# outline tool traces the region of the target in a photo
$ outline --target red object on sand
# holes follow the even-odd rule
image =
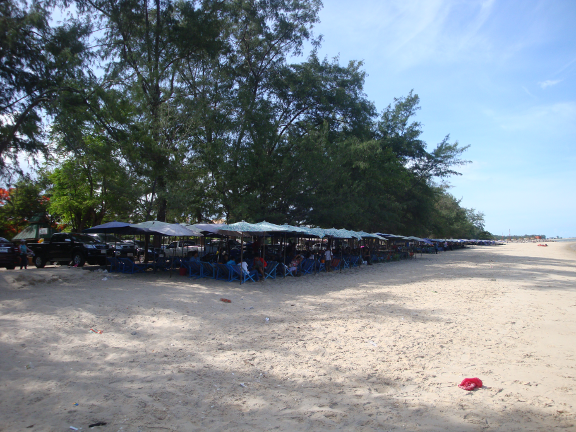
[[[476,388],[481,388],[483,385],[482,381],[478,378],[466,378],[457,386],[460,388],[465,390],[470,391]]]
[[[231,300],[223,298],[221,298],[220,301],[227,303],[231,303]]]

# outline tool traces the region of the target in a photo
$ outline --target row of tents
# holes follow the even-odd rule
[[[487,241],[468,239],[433,239],[382,233],[371,233],[334,228],[328,229],[294,226],[286,224],[279,225],[268,222],[250,223],[243,221],[230,224],[174,224],[158,221],[150,221],[134,224],[114,221],[83,230],[87,233],[113,233],[121,235],[138,234],[156,234],[167,236],[187,237],[220,236],[242,237],[247,236],[286,236],[293,237],[353,239],[361,240],[372,239],[387,241],[399,241],[416,242],[431,245],[435,242],[470,243],[486,243]]]

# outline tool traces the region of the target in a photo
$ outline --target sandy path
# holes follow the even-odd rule
[[[165,274],[111,275],[64,267],[0,272],[0,431],[65,431],[71,426],[88,430],[88,425],[100,421],[108,425],[89,430],[123,431],[266,430],[453,430],[464,431],[491,430],[530,431],[576,429],[576,253],[559,242],[544,248],[531,244],[471,248],[342,272],[245,285],[209,280],[197,281]],[[456,386],[465,377],[481,377],[486,387],[471,393]],[[222,296],[233,301],[229,304],[218,301]],[[102,334],[90,333],[89,329],[103,330]]]

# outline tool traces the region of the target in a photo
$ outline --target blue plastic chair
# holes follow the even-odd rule
[[[285,276],[290,276],[295,277],[295,272],[298,270],[294,271],[291,271],[287,265],[283,264],[282,263],[280,268],[285,272],[283,274],[287,275]]]
[[[277,262],[271,261],[269,262],[268,262],[266,267],[264,270],[264,278],[266,279],[270,278],[275,280],[276,276],[277,268],[279,263]]]
[[[252,270],[247,273],[241,270],[240,265],[230,265],[231,273],[233,274],[236,279],[231,280],[240,280],[241,284],[245,283],[249,281],[255,282],[258,281],[258,273],[256,270]]]
[[[356,256],[351,256],[349,259],[349,268],[358,267],[360,263],[360,257]]]
[[[229,265],[220,263],[216,263],[218,264],[215,264],[215,279],[220,280],[231,281],[232,279],[232,271]]]
[[[136,263],[128,258],[118,258],[118,259],[122,264],[122,273],[131,273],[131,274],[135,273],[144,272],[147,268],[146,264],[142,264]]]
[[[300,266],[302,274],[304,275],[313,273],[315,268],[315,261],[312,259],[306,259],[304,260],[303,260]]]
[[[201,276],[201,267],[198,262],[198,261],[194,260],[190,260],[188,261],[183,261],[182,264],[184,267],[188,269],[188,275],[189,277],[196,276],[196,278],[202,277]]]
[[[117,258],[113,257],[108,257],[106,258],[110,265],[109,273],[111,273],[115,271],[118,272],[122,271],[122,264]]]
[[[215,278],[216,276],[215,277],[216,270],[214,265],[208,262],[205,262],[199,261],[199,264],[201,268],[200,278]]]

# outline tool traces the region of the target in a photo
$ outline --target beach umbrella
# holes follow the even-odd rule
[[[124,229],[125,230],[133,226],[129,223],[125,222],[111,221],[113,222],[109,222],[89,228],[83,230],[84,233],[116,233]]]
[[[199,231],[193,231],[179,224],[173,224],[165,222],[159,221],[145,221],[145,222],[134,224],[133,227],[147,229],[149,233],[159,234],[165,236],[191,237],[202,236],[202,233]],[[170,278],[172,274],[173,265],[174,261],[174,256],[171,261],[170,274]]]
[[[323,230],[326,237],[339,238],[351,238],[350,236],[341,230],[334,228],[330,228],[332,229],[325,229]]]
[[[208,234],[215,234],[219,236],[223,235],[219,232],[220,228],[224,226],[226,224],[194,224],[192,225],[186,225],[189,229],[201,231],[204,235]]]
[[[280,231],[271,226],[274,224],[269,224],[265,226],[261,226],[257,224],[254,224],[243,221],[230,224],[226,224],[219,228],[219,233],[221,234],[241,237],[241,263],[243,260],[243,242],[244,234],[252,235],[257,236],[263,236],[272,231]],[[240,283],[243,284],[243,278],[241,274]],[[242,274],[242,268],[240,273]]]
[[[84,233],[104,233],[102,234],[110,233],[122,235],[137,234],[147,234],[151,232],[147,229],[142,227],[138,227],[132,224],[124,222],[112,221],[83,230]],[[114,239],[114,248],[116,251],[116,239]]]
[[[192,230],[185,227],[179,224],[173,224],[165,222],[159,221],[147,221],[132,225],[132,227],[147,229],[149,233],[153,233],[160,234],[166,236],[186,236],[191,237],[202,236],[202,233],[198,230]]]
[[[250,235],[254,235],[258,236],[268,232],[269,228],[260,227],[259,225],[243,221],[230,224],[225,224],[219,228],[218,232],[221,234],[236,236],[240,235],[242,233]]]

